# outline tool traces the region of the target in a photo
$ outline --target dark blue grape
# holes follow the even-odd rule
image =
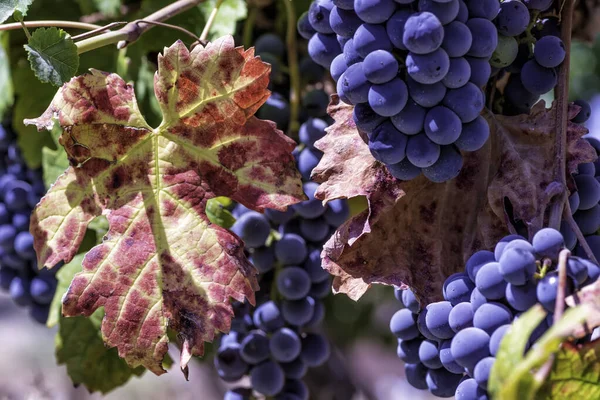
[[[440,343],[439,352],[439,356],[443,366],[445,369],[455,374],[461,374],[464,372],[464,368],[457,363],[454,358],[451,351],[451,340],[445,340]]]
[[[438,49],[441,45],[444,38],[444,28],[438,18],[433,14],[429,12],[414,13],[405,23],[403,37],[403,45],[410,51],[417,54],[428,54]]]
[[[342,53],[335,57],[332,62],[330,66],[330,73],[333,79],[333,80],[337,82],[343,73],[347,70],[348,66],[346,62],[344,54]]]
[[[310,367],[316,367],[323,364],[329,357],[330,351],[329,344],[323,335],[313,333],[309,333],[301,339],[302,344],[301,357],[306,364]]]
[[[285,265],[294,265],[301,264],[305,259],[308,253],[305,240],[300,236],[294,233],[290,233],[284,235],[280,240],[275,243],[275,256],[278,261]]]
[[[451,351],[457,363],[465,368],[472,369],[482,359],[489,356],[489,344],[490,336],[484,331],[477,328],[467,328],[457,333],[455,337],[452,340],[451,347]]]
[[[450,326],[448,320],[450,312],[452,309],[452,304],[446,301],[432,303],[427,306],[426,325],[429,331],[439,339],[449,339],[454,336],[454,332]]]
[[[510,306],[514,309],[518,311],[525,311],[532,307],[537,301],[536,292],[536,287],[533,282],[529,282],[522,285],[514,285],[509,283],[506,288],[506,300]]]
[[[283,370],[278,364],[272,361],[267,361],[252,368],[250,372],[250,379],[253,389],[267,396],[273,396],[283,389],[285,377]]]
[[[272,301],[269,301],[257,307],[254,313],[253,318],[254,325],[265,331],[273,331],[278,329],[284,326],[284,321],[282,317],[281,312],[278,306]]]
[[[261,363],[269,358],[270,354],[270,342],[265,333],[259,330],[255,330],[248,333],[248,335],[240,342],[240,356],[245,362],[252,365]]]
[[[406,363],[415,363],[420,362],[419,353],[419,349],[422,343],[422,339],[417,338],[412,340],[406,340],[398,339],[397,354],[400,359]]]
[[[438,343],[434,341],[430,340],[425,340],[421,342],[418,355],[420,360],[426,367],[434,369],[441,368],[442,364],[439,357]]]
[[[419,335],[419,330],[416,323],[416,317],[410,310],[406,309],[401,309],[395,313],[392,317],[390,321],[390,328],[391,332],[399,338],[405,340],[409,340],[417,338]]]
[[[454,21],[443,27],[445,33],[441,47],[446,51],[449,57],[461,57],[467,54],[471,46],[473,38],[469,29],[464,23],[458,21]]]
[[[427,372],[426,380],[429,391],[434,395],[440,397],[449,397],[453,396],[463,376],[462,374],[457,374],[450,372],[443,368],[431,369]]]
[[[498,327],[491,336],[489,346],[491,355],[496,356],[501,344],[502,340],[509,329],[512,325],[508,324]]]
[[[303,326],[308,324],[314,316],[316,301],[311,297],[307,297],[297,300],[286,300],[282,302],[281,309],[284,321],[293,326]]]
[[[369,135],[369,150],[375,159],[386,164],[395,164],[403,160],[406,156],[407,136],[398,131],[390,121],[386,121],[373,130],[372,135]]]
[[[418,389],[425,390],[429,387],[428,386],[426,380],[428,370],[429,369],[420,363],[413,364],[405,364],[405,374],[406,378],[410,385]]]
[[[484,331],[489,335],[490,335],[499,327],[506,324],[510,324],[513,318],[512,312],[505,305],[498,303],[491,302],[481,305],[475,312],[473,318],[473,324],[475,328],[478,328]]]
[[[473,317],[474,311],[472,306],[470,302],[466,301],[461,303],[456,304],[452,309],[449,314],[448,320],[450,328],[455,332],[458,332],[468,327],[473,327]]]
[[[391,120],[395,127],[401,132],[407,135],[416,135],[423,131],[425,117],[426,113],[426,109],[417,104],[416,102],[409,100],[403,110],[391,118]]]
[[[274,359],[279,362],[291,362],[300,355],[301,347],[300,339],[296,333],[290,329],[285,327],[274,332],[269,341],[269,349]]]

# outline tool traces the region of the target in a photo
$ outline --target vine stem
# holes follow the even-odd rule
[[[555,302],[555,311],[552,323],[557,324],[561,319],[565,309],[565,303],[567,279],[567,265],[568,259],[571,254],[570,250],[564,248],[559,255],[558,266],[559,280],[557,290],[557,296]],[[541,382],[545,381],[552,368],[552,366],[555,358],[554,353],[540,368],[535,375],[537,380]]]
[[[299,71],[297,50],[296,29],[296,15],[294,7],[291,0],[282,0],[286,8],[287,22],[286,40],[290,81],[290,116],[289,135],[293,138],[297,138],[297,134],[299,130],[299,114],[300,108],[301,86],[300,75]]]
[[[121,49],[134,42],[144,33],[160,23],[192,8],[205,0],[178,0],[140,20],[132,21],[119,30],[106,32],[94,37],[88,38],[76,43],[78,47],[79,54],[101,47],[117,43],[117,48]]]
[[[98,25],[73,21],[49,20],[42,20],[40,21],[25,21],[21,23],[17,22],[18,23],[0,24],[0,31],[5,31],[22,29],[22,24],[27,28],[50,27],[67,28],[85,30],[95,30],[103,27]]]
[[[558,83],[556,91],[556,105],[555,109],[557,125],[556,123],[557,130],[555,147],[557,162],[554,173],[555,180],[567,188],[566,181],[566,151],[567,145],[568,111],[569,73],[570,63],[571,41],[571,35],[574,5],[574,0],[564,0],[561,12],[561,35],[566,51],[566,56],[559,70]],[[550,210],[549,223],[552,228],[559,229],[561,218],[567,198],[565,191],[561,196],[556,196],[554,201]]]
[[[217,1],[210,15],[199,38],[199,40],[201,43],[206,41],[210,30],[215,20],[223,0],[217,0]]]
[[[598,264],[598,261],[595,256],[592,250],[576,222],[573,217],[571,208],[568,200],[565,204],[564,217],[570,228],[572,229],[576,236],[579,244],[584,250],[587,256],[590,260],[596,264]]]

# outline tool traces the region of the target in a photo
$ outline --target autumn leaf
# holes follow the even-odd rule
[[[567,342],[562,345],[556,356],[552,370],[538,393],[538,399],[555,400],[578,400],[582,398],[593,399],[600,398],[600,343],[598,340],[577,346]]]
[[[53,119],[57,118],[63,130],[60,140],[66,151],[71,165],[51,188],[34,211],[31,224],[39,265],[51,267],[63,260],[67,263],[76,254],[88,224],[98,215],[107,216],[109,228],[104,241],[86,254],[82,271],[76,275],[63,299],[63,313],[68,316],[90,315],[100,307],[106,308],[101,330],[106,344],[115,348],[131,367],[143,366],[158,374],[163,373],[162,361],[167,351],[167,327],[175,331],[182,342],[181,367],[185,373],[191,356],[203,354],[204,341],[212,341],[216,333],[228,331],[233,313],[229,298],[254,303],[254,292],[257,288],[256,271],[243,254],[244,244],[237,236],[209,221],[206,212],[207,200],[224,195],[260,212],[267,208],[283,210],[289,205],[305,199],[292,154],[294,142],[277,129],[273,122],[260,120],[252,115],[269,96],[267,87],[270,68],[250,51],[234,46],[233,39],[229,36],[189,51],[180,40],[165,50],[158,60],[159,66],[155,79],[155,92],[164,118],[158,129],[148,126],[138,108],[133,88],[117,75],[94,70],[89,74],[74,78],[60,89],[43,116],[30,121],[40,129],[51,128]]]
[[[385,166],[374,159],[359,134],[352,118],[352,107],[342,104],[335,96],[329,110],[335,122],[316,146],[325,153],[319,165],[313,171],[313,179],[322,183],[316,196],[326,201],[363,195],[368,198],[369,208],[343,224],[325,245],[322,255],[324,268],[334,275],[334,291],[347,294],[357,300],[374,283],[409,285],[426,304],[440,299],[444,280],[453,273],[463,270],[465,260],[476,250],[490,247],[508,232],[507,227],[512,221],[504,207],[506,199],[512,206],[512,219],[521,221],[530,227],[543,221],[544,211],[538,206],[547,196],[545,189],[552,181],[552,165],[546,165],[555,161],[554,152],[555,138],[552,111],[546,111],[543,104],[537,105],[530,114],[513,117],[486,115],[492,131],[491,140],[478,152],[463,153],[464,165],[457,178],[442,184],[431,183],[423,175],[409,182],[401,182],[392,178]],[[581,136],[586,133],[586,129],[570,122],[568,139],[569,171],[579,163],[593,160],[593,149]]]

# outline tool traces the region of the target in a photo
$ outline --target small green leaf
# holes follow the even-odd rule
[[[207,216],[211,222],[216,224],[222,227],[227,229],[231,227],[235,222],[235,218],[223,205],[217,198],[213,198],[208,200],[207,204],[206,211]]]
[[[529,337],[531,332],[546,315],[539,304],[519,318],[509,331],[503,340],[490,376],[489,390],[495,400],[527,400],[536,398],[536,394],[544,382],[545,376],[536,374],[536,369],[540,368],[551,356],[559,351],[561,343],[567,339],[592,310],[587,304],[574,308],[569,308],[559,322],[555,324],[532,346],[523,359],[521,350],[525,339]]]
[[[565,343],[556,356],[552,370],[547,380],[538,393],[538,399],[560,400],[600,399],[600,342],[596,341],[579,346],[575,346],[569,343]]]
[[[56,146],[55,150],[45,146],[42,150],[42,162],[44,183],[48,189],[58,178],[68,168],[69,164],[66,153],[60,145],[58,139],[62,133],[62,130],[56,121],[53,128],[51,131],[51,136]]]
[[[79,57],[77,51],[77,47],[71,38],[64,30],[54,28],[39,28],[34,31],[28,45],[24,45],[29,54],[28,57],[32,69],[40,81],[46,83],[48,82],[56,86],[60,86],[76,74],[79,64]]]
[[[104,309],[98,309],[89,317],[61,317],[59,330],[56,336],[56,356],[58,364],[66,364],[67,371],[74,384],[82,384],[91,392],[98,391],[102,393],[106,393],[126,383],[133,375],[138,376],[142,375],[145,371],[144,367],[130,368],[123,359],[119,358],[116,348],[107,349],[104,345],[101,333],[99,329],[104,315]]]
[[[8,108],[12,106],[14,98],[13,86],[11,76],[10,65],[6,48],[8,35],[0,34],[0,120],[3,119],[5,113]]]
[[[26,16],[29,5],[34,1],[32,0],[0,0],[0,23],[2,23],[12,16],[16,12],[20,12],[22,16]]]
[[[244,19],[247,15],[247,6],[245,1],[237,0],[224,0],[220,6],[213,24],[210,29],[208,38],[210,40],[230,34],[235,34],[237,21]],[[204,16],[205,19],[207,19],[215,7],[217,0],[208,0],[203,2],[198,6]]]
[[[536,305],[517,319],[510,328],[503,339],[490,375],[488,386],[489,393],[495,393],[500,392],[503,387],[513,374],[516,365],[523,361],[526,346],[533,331],[545,317],[546,313],[540,305]],[[525,375],[524,379],[529,378]]]

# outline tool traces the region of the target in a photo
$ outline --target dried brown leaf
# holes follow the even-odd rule
[[[325,245],[322,255],[324,268],[334,275],[334,290],[357,300],[374,283],[409,285],[425,303],[438,300],[442,294],[441,287],[446,277],[463,269],[465,259],[477,249],[490,248],[508,232],[509,216],[504,207],[504,198],[508,199],[513,207],[512,216],[531,227],[544,219],[544,209],[539,206],[548,185],[552,182],[555,140],[552,110],[546,110],[541,103],[528,115],[513,117],[487,115],[492,130],[491,139],[480,151],[464,154],[464,165],[458,177],[443,184],[432,183],[422,176],[409,182],[400,182],[393,179],[384,166],[372,158],[367,146],[359,136],[352,118],[352,109],[334,97],[329,111],[336,121],[317,145],[325,154],[312,177],[322,184],[315,196],[325,201],[362,195],[367,196],[369,208],[343,224]],[[593,149],[581,137],[586,130],[570,123],[568,136],[569,170],[576,164],[593,160]]]

